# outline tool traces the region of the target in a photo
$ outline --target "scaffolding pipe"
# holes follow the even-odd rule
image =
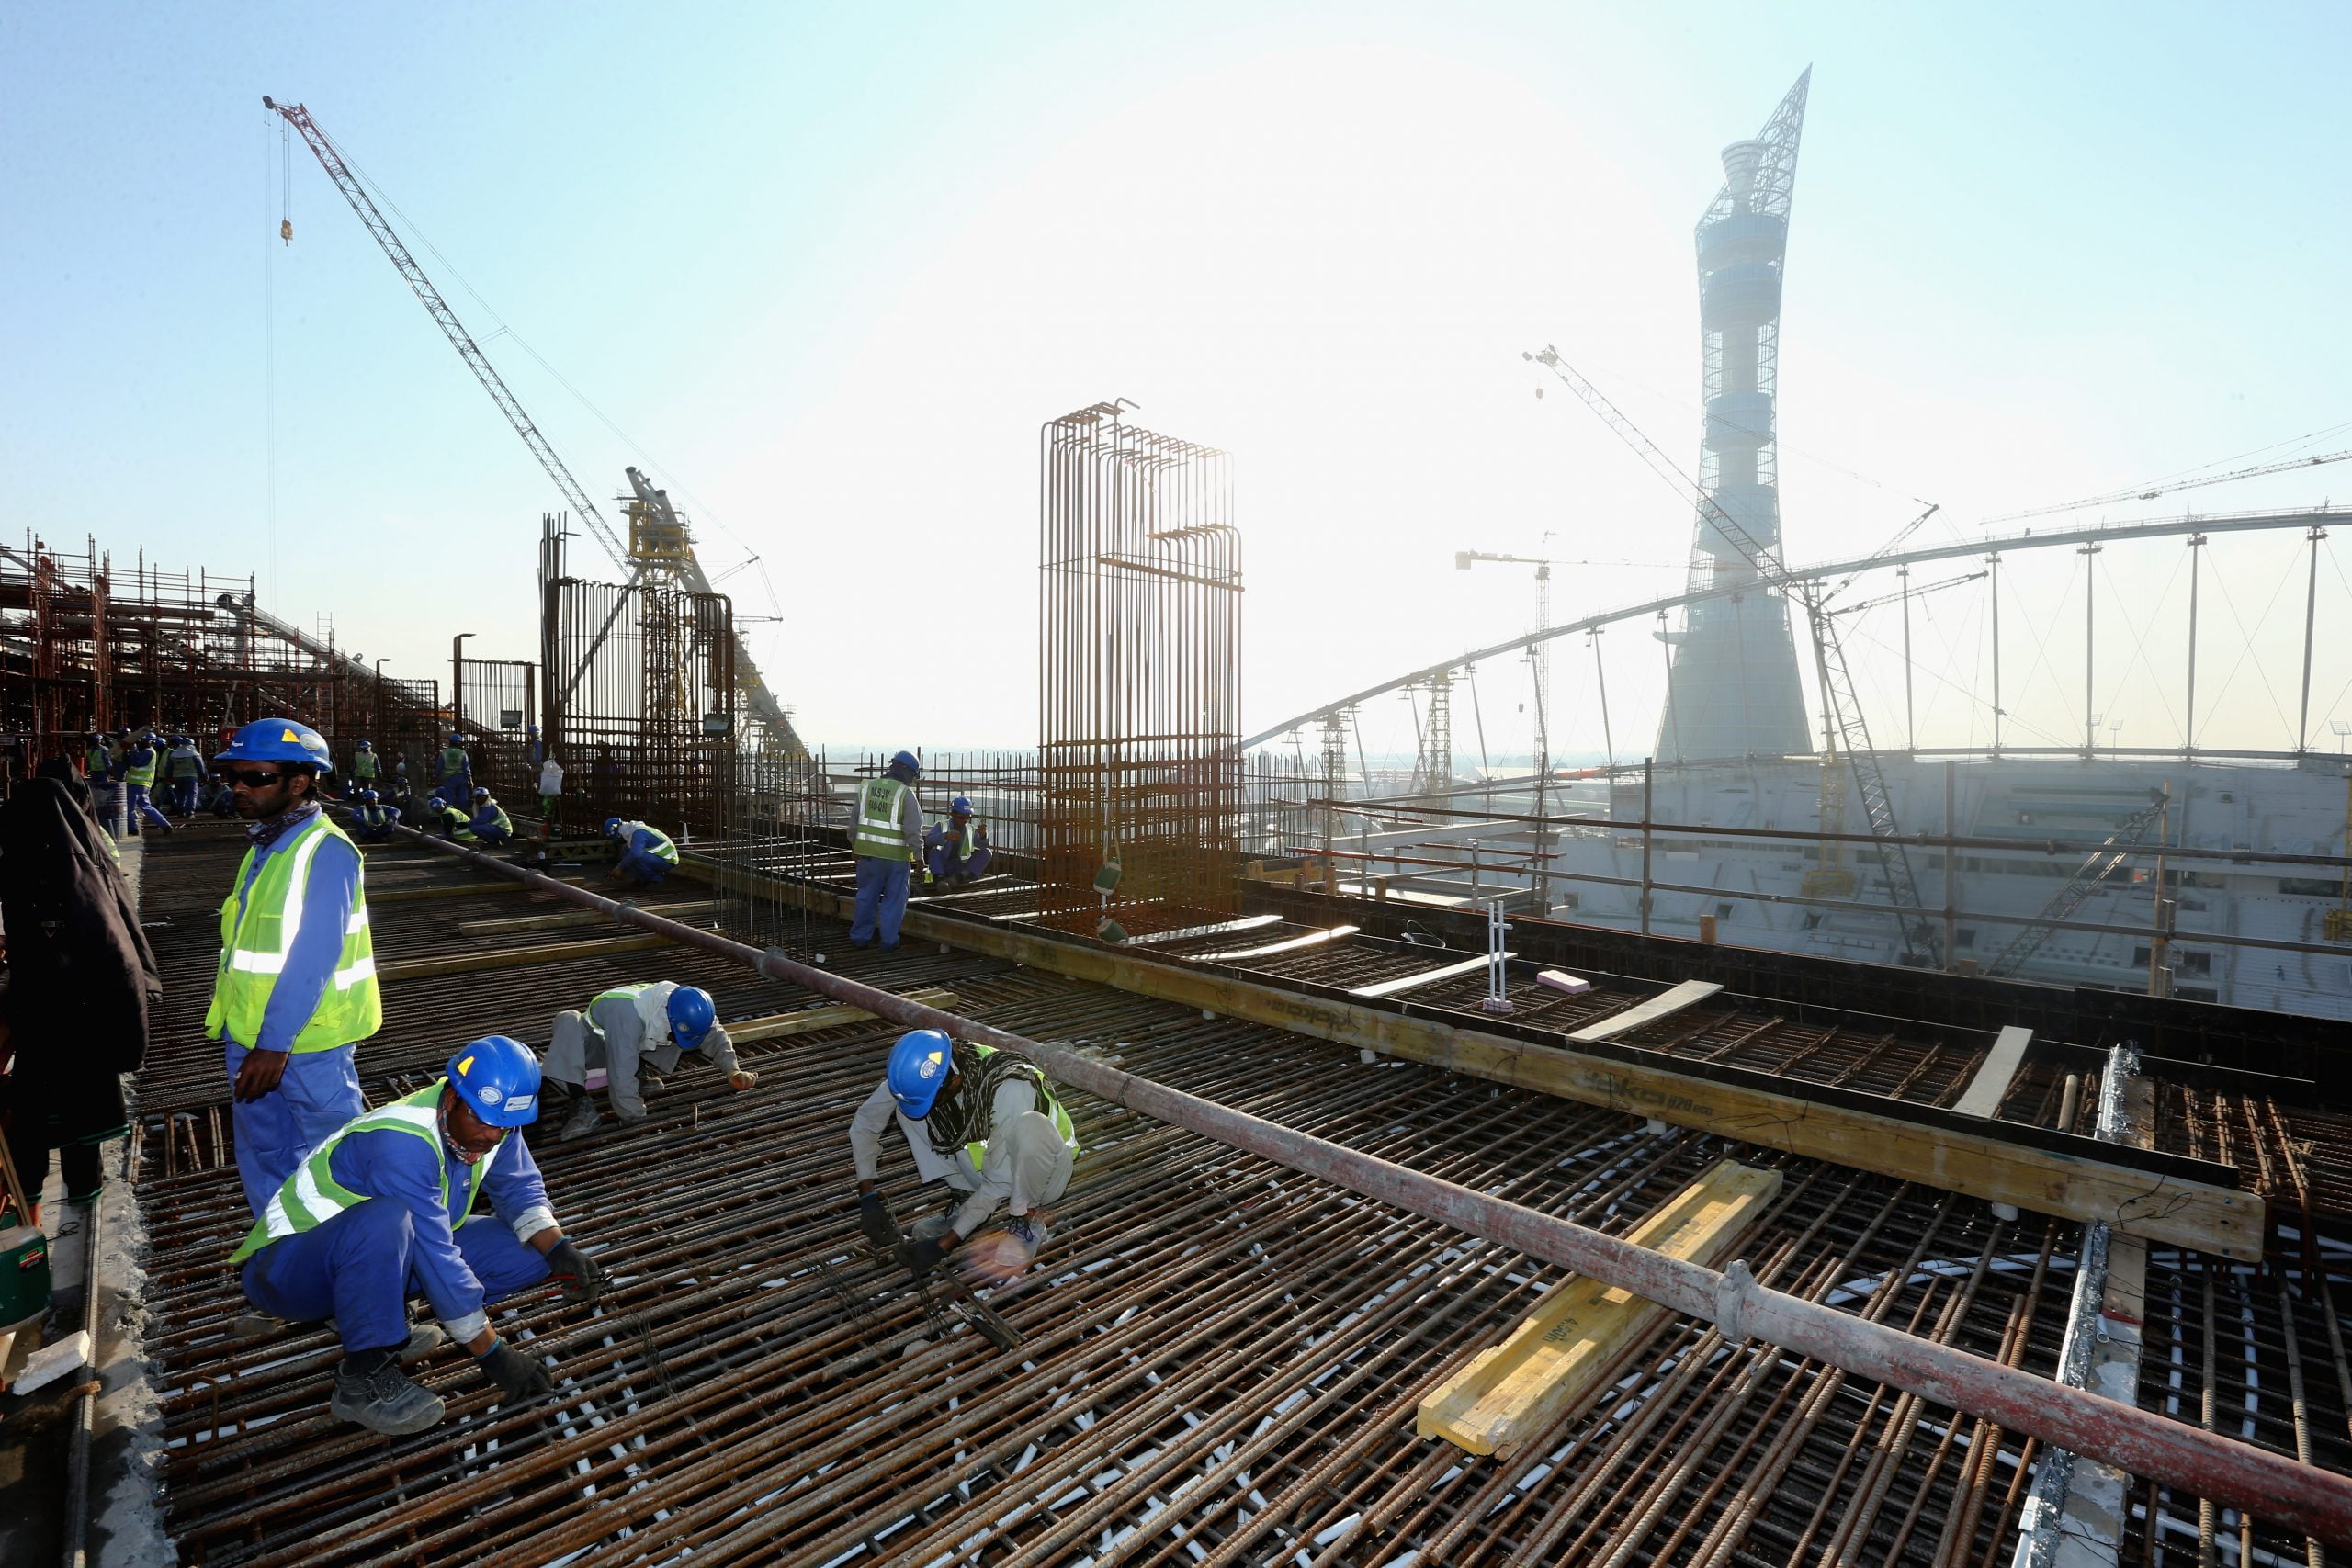
[[[1970,1353],[1766,1288],[1738,1260],[1719,1272],[1161,1085],[1058,1045],[1034,1041],[743,943],[410,829],[398,830],[413,841],[669,939],[738,962],[906,1027],[941,1029],[976,1043],[1023,1052],[1061,1084],[1620,1289],[1714,1325],[1727,1342],[1758,1339],[2197,1495],[2294,1528],[2333,1544],[2352,1549],[2352,1479]]]

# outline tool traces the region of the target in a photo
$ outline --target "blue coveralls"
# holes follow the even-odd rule
[[[503,845],[512,840],[511,822],[501,808],[493,803],[476,808],[471,818],[471,826],[477,837],[486,845],[493,847]]]
[[[125,761],[126,812],[129,832],[135,837],[140,831],[142,819],[167,832],[171,829],[171,822],[150,802],[148,786],[128,782],[127,774],[129,768],[160,766],[160,761],[152,748],[139,746],[128,752]]]
[[[650,829],[639,828],[624,849],[619,864],[624,874],[649,885],[657,885],[662,881],[671,868],[669,863],[651,852],[662,840]]]
[[[169,771],[167,781],[167,796],[183,818],[192,816],[197,808],[197,797],[203,767],[201,757],[191,749],[175,748],[167,755],[165,765]]]
[[[372,843],[390,841],[393,836],[393,815],[379,804],[360,806],[353,811],[353,834],[359,841]]]
[[[974,879],[983,875],[992,857],[985,826],[976,823],[973,828],[973,852],[968,859],[958,859],[955,852],[962,836],[951,821],[933,825],[925,833],[927,864],[934,877],[943,878],[952,875]]]
[[[356,1043],[290,1054],[277,1089],[254,1102],[232,1102],[235,1160],[249,1205],[256,1216],[311,1149],[367,1108],[356,1070]],[[286,1051],[315,1012],[340,961],[345,928],[362,868],[356,852],[330,837],[313,852],[299,930],[271,991],[254,1048]],[[292,839],[299,822],[290,812],[267,845],[257,845],[250,872],[238,891],[240,911],[267,858]],[[246,1046],[227,1039],[224,1053],[225,1069],[232,1085],[248,1052]]]
[[[544,1280],[550,1271],[546,1258],[516,1233],[536,1234],[555,1224],[542,1178],[519,1131],[509,1134],[491,1155],[481,1188],[496,1216],[457,1213],[470,1189],[471,1168],[442,1145],[448,1198],[444,1199],[431,1146],[410,1132],[379,1129],[353,1134],[338,1144],[330,1160],[335,1183],[368,1199],[310,1230],[272,1241],[242,1266],[244,1293],[260,1310],[290,1322],[315,1322],[333,1316],[345,1354],[403,1345],[408,1337],[407,1300],[421,1292],[452,1339],[469,1341],[488,1326],[485,1308]]]
[[[448,747],[435,756],[435,768],[439,774],[439,781],[435,793],[450,805],[465,808],[469,805],[473,784],[470,775],[469,760],[457,766],[453,771],[447,756]]]

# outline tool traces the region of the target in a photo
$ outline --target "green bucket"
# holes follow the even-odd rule
[[[51,1304],[51,1282],[46,1235],[40,1229],[16,1224],[12,1215],[6,1229],[0,1229],[0,1333],[11,1332],[38,1321],[46,1315]]]

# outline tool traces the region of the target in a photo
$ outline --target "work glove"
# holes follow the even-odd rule
[[[898,1259],[918,1278],[925,1276],[941,1262],[945,1255],[945,1247],[938,1238],[901,1243],[896,1249]]]
[[[897,1247],[901,1238],[896,1220],[886,1200],[878,1190],[860,1194],[858,1204],[860,1224],[865,1235],[876,1251],[887,1252]]]
[[[476,1359],[484,1378],[500,1389],[506,1402],[518,1402],[552,1392],[552,1380],[546,1366],[500,1339],[494,1339],[490,1350]]]
[[[593,1307],[598,1303],[605,1286],[605,1276],[597,1264],[580,1250],[567,1236],[552,1247],[545,1256],[549,1267],[549,1278],[558,1281],[567,1301]]]

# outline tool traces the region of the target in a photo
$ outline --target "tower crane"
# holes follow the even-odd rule
[[[266,95],[261,101],[302,137],[320,164],[597,543],[634,583],[647,574],[648,563],[636,558],[536,424],[367,191],[345,157],[301,104],[281,105]],[[786,709],[766,684],[740,630],[736,640],[736,686],[770,752],[786,757],[804,750]],[[708,592],[711,587],[662,492],[652,491],[631,468],[630,477],[639,505],[657,506],[662,517],[674,527],[681,553],[664,565],[689,592]]]
[[[1806,614],[1825,712],[1825,778],[1834,774],[1840,753],[1851,767],[1868,819],[1876,857],[1887,883],[1906,959],[1936,969],[1942,966],[1939,934],[1927,917],[1906,845],[1901,840],[1885,774],[1871,737],[1823,583],[1792,574],[1771,549],[1756,541],[1718,502],[1691,480],[1590,382],[1549,346],[1522,356],[1551,370],[1677,494],[1694,502],[1705,520],[1743,557],[1767,587],[1796,600]],[[1932,507],[1905,530],[1906,535],[1934,514]],[[1832,822],[1825,799],[1824,828]]]

